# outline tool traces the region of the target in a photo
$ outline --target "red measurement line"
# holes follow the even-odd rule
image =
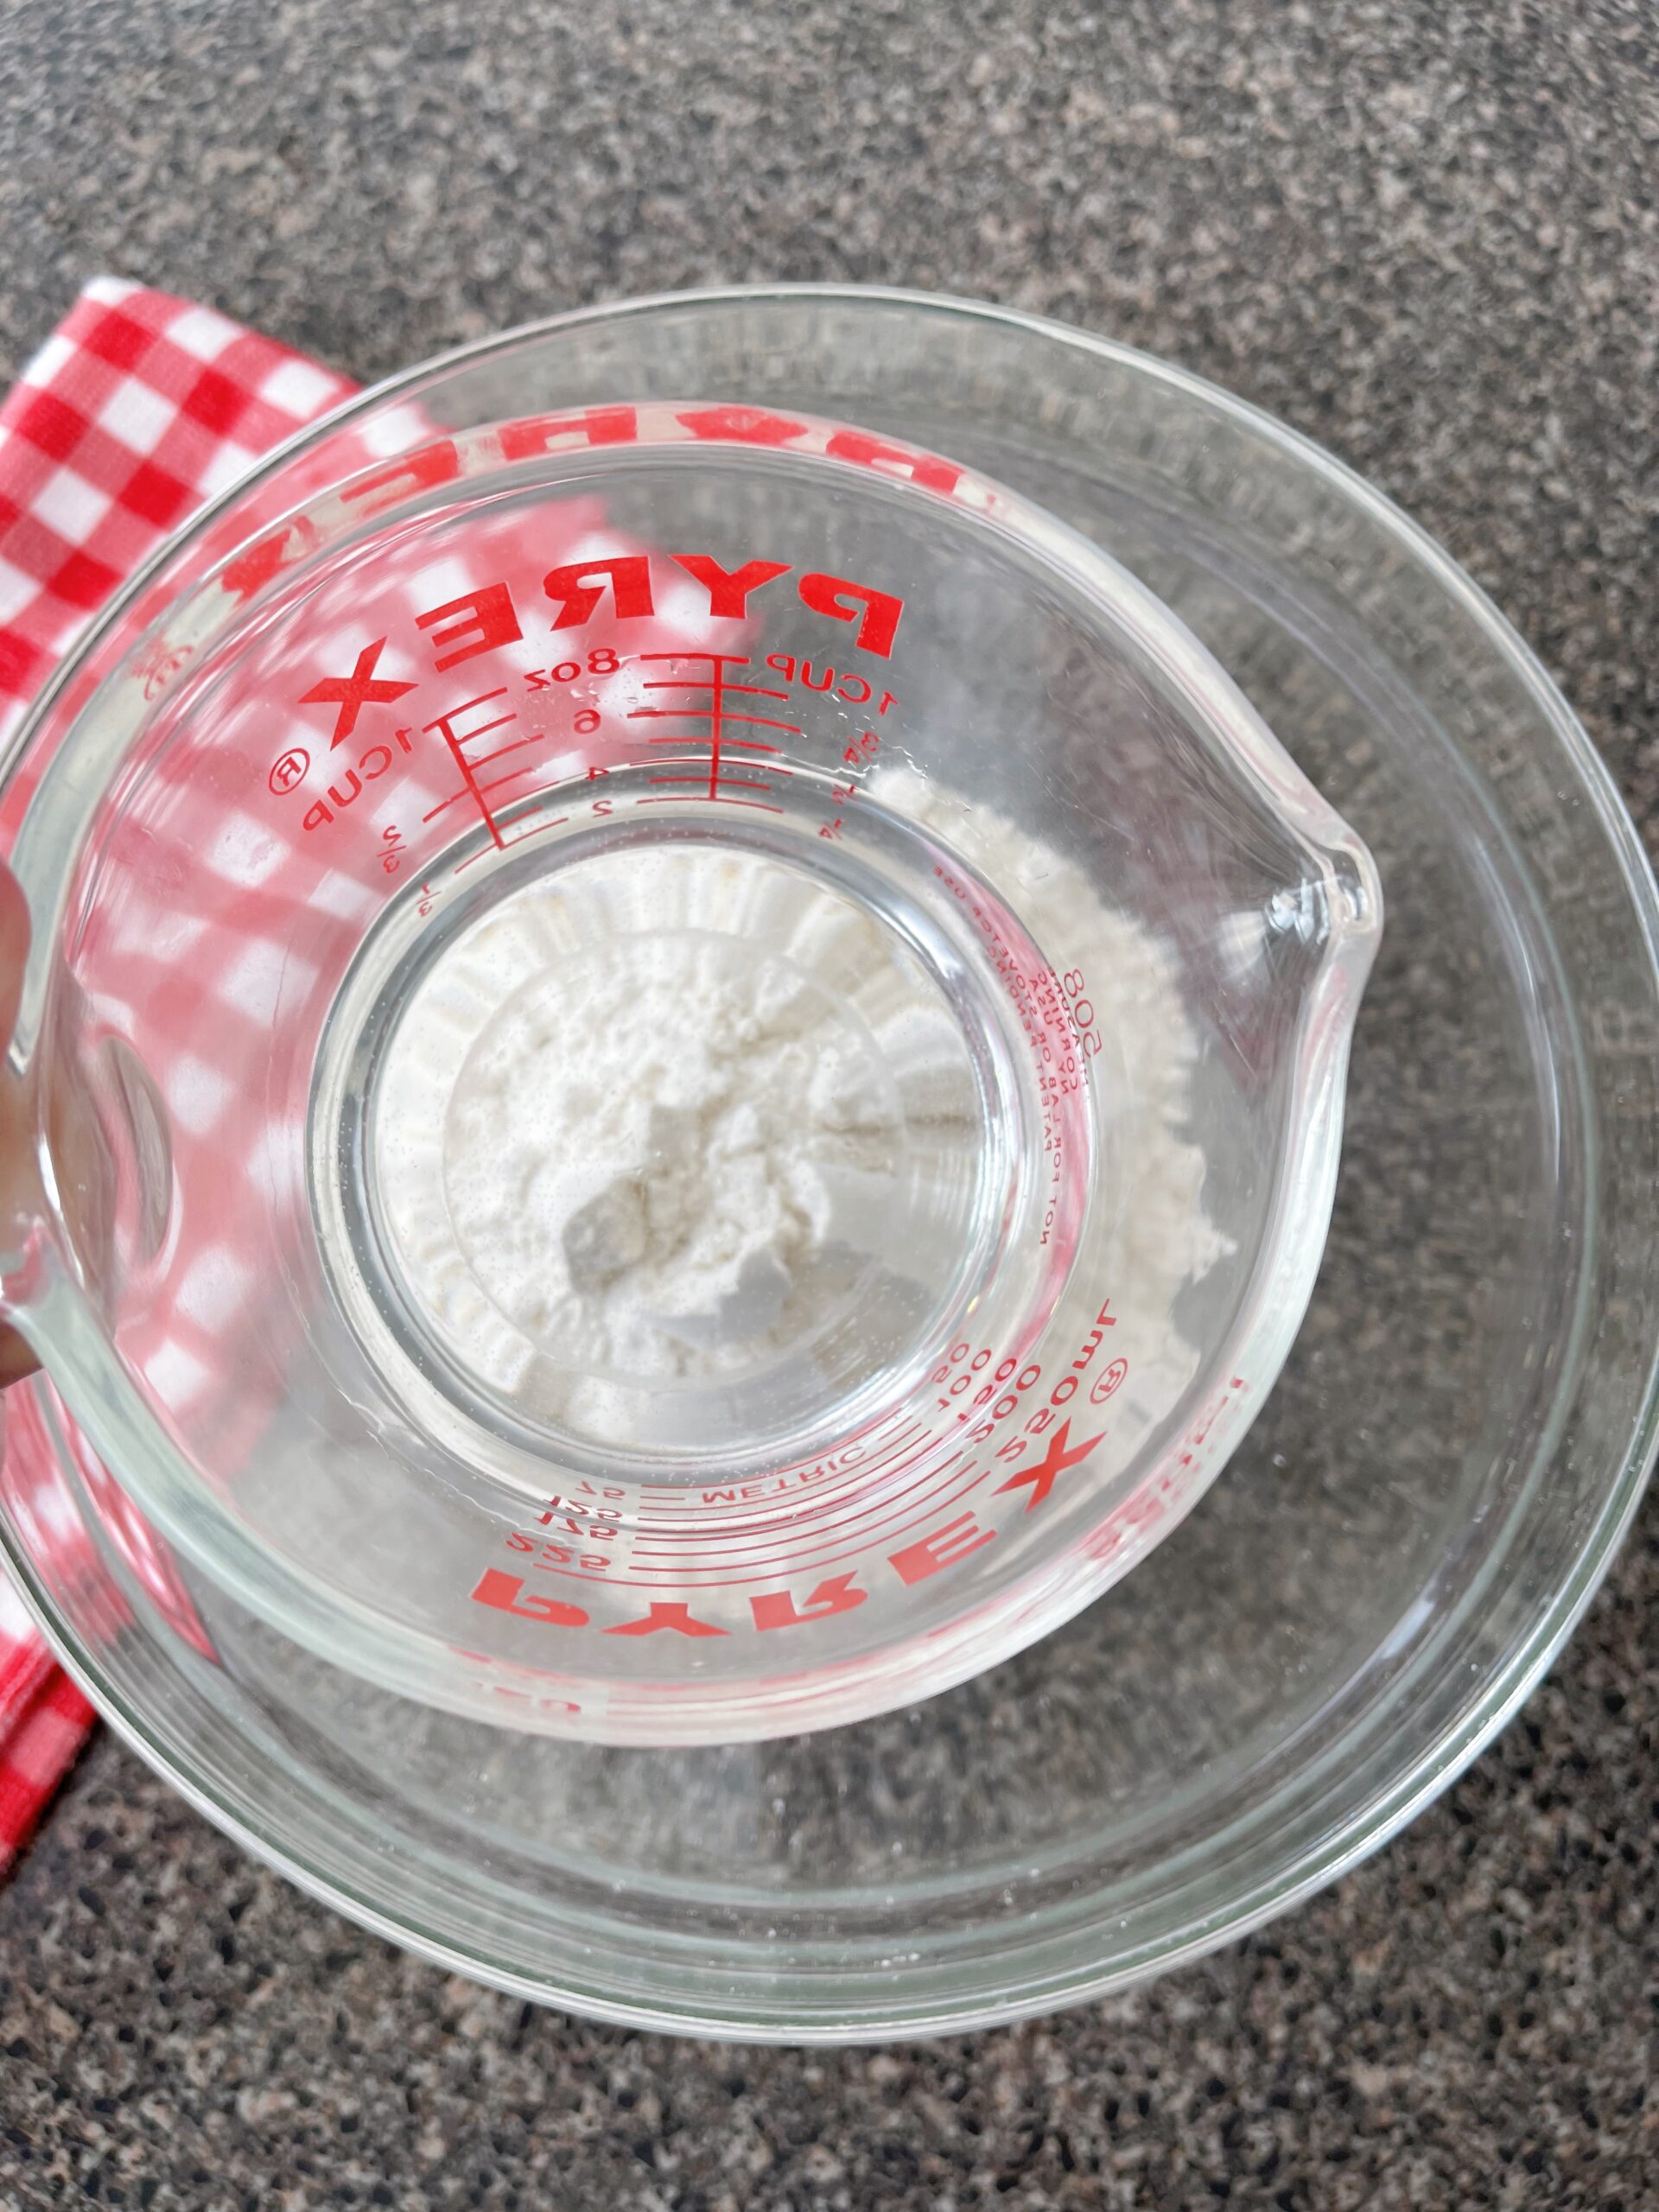
[[[766,1540],[783,1531],[798,1531],[811,1522],[830,1522],[846,1510],[858,1511],[875,1492],[891,1497],[894,1484],[950,1440],[947,1434],[913,1422],[900,1431],[886,1451],[823,1487],[775,1501],[777,1510],[751,1518],[720,1520],[712,1541],[721,1548],[746,1540]],[[724,1516],[739,1510],[734,1508],[709,1509],[698,1506],[677,1524],[661,1517],[639,1522],[635,1533],[636,1546],[664,1544],[707,1549],[711,1541],[707,1522],[717,1511]],[[937,1463],[936,1472],[960,1459],[964,1447],[960,1445]]]
[[[867,1442],[873,1450],[886,1449],[921,1426],[912,1418],[906,1421],[903,1410],[879,1416],[864,1429],[854,1432],[844,1442]],[[722,1509],[717,1505],[703,1506],[701,1491],[683,1489],[678,1485],[646,1484],[639,1485],[639,1497],[678,1512],[699,1514]],[[822,1462],[808,1459],[792,1463],[776,1472],[780,1475],[798,1473]],[[850,1479],[867,1469],[870,1462],[861,1462],[841,1470],[841,1479]]]
[[[447,743],[461,774],[467,793],[472,797],[498,850],[505,848],[486,799],[478,785],[475,774],[462,748],[446,721],[442,725]],[[510,715],[467,734],[474,738],[515,718]]]
[[[518,741],[477,761],[474,765],[480,771],[518,750],[538,745],[543,742],[546,733],[537,732],[529,737]]]
[[[927,1444],[906,1456],[900,1452],[862,1484],[822,1497],[803,1491],[796,1507],[762,1516],[729,1521],[710,1516],[709,1520],[675,1528],[657,1520],[642,1523],[635,1529],[632,1548],[640,1555],[664,1559],[714,1551],[724,1558],[728,1544],[762,1544],[784,1535],[800,1541],[815,1539],[839,1525],[845,1516],[857,1511],[875,1494],[890,1495],[893,1485],[926,1455]],[[937,1446],[945,1440],[935,1438],[929,1442]]]
[[[509,771],[503,777],[480,787],[484,793],[492,793],[499,790],[524,775],[537,772],[540,764],[531,763],[517,769]]]
[[[721,794],[733,788],[769,790],[773,787],[768,782],[753,779],[735,779],[728,775],[721,784]],[[693,784],[700,785],[703,779],[700,775],[683,777],[653,775],[648,780],[655,785],[678,785]]]
[[[713,679],[677,678],[645,683],[640,688],[650,690],[673,689],[698,689],[787,702],[789,694],[760,686],[716,682]],[[632,717],[708,714],[709,708],[688,706],[677,709],[645,708],[629,710]],[[776,720],[751,715],[728,715],[728,718],[764,721],[766,725],[794,730],[799,734],[798,726]]]
[[[543,831],[564,824],[571,817],[561,817],[537,823],[533,828],[511,839],[496,838],[498,846],[504,850],[529,841]],[[486,857],[486,854],[481,851],[474,854],[458,864],[454,873],[458,874],[478,860]]]
[[[745,807],[781,814],[785,811],[781,807],[769,805],[763,802],[724,798],[723,794],[716,792],[706,796],[703,804],[712,801],[732,806]],[[661,797],[645,796],[635,801],[636,805],[676,803],[670,796],[664,795]]]
[[[728,1573],[735,1568],[758,1573],[801,1570],[826,1564],[851,1550],[864,1551],[901,1533],[956,1502],[960,1494],[941,1486],[938,1476],[949,1479],[943,1469],[921,1478],[858,1516],[804,1532],[799,1541],[785,1541],[776,1548],[743,1548],[722,1552],[711,1547],[702,1554],[648,1555],[638,1547],[630,1547],[628,1563],[643,1573],[668,1576]]]
[[[725,741],[726,750],[737,750],[777,757],[781,748],[760,741],[748,741],[728,737]],[[652,735],[648,741],[652,746],[672,746],[683,747],[690,741],[683,734]]]
[[[446,734],[448,741],[453,747],[468,743],[496,728],[508,725],[518,719],[516,713],[509,713],[485,723],[456,737]],[[442,727],[453,717],[444,717],[439,723],[425,726],[429,731],[435,727]]]
[[[702,650],[687,649],[681,651],[674,651],[640,654],[639,658],[641,663],[661,663],[696,661],[705,661],[718,668],[732,665],[748,665],[748,655],[723,655]]]
[[[784,721],[721,709],[712,705],[668,709],[649,708],[629,709],[628,718],[681,719],[689,718],[721,720],[724,722],[774,728],[798,736],[804,734],[801,727]]]
[[[955,1490],[925,1497],[912,1513],[886,1526],[867,1528],[849,1537],[820,1531],[820,1541],[811,1548],[785,1551],[768,1560],[748,1558],[734,1562],[746,1571],[737,1575],[717,1565],[649,1567],[641,1571],[671,1585],[683,1580],[690,1586],[721,1586],[821,1573],[840,1562],[865,1556],[874,1550],[886,1551],[906,1536],[961,1507],[965,1498],[988,1478],[982,1473],[969,1473],[967,1480]],[[709,1583],[698,1582],[702,1577],[713,1578]]]
[[[667,1567],[646,1570],[645,1576],[636,1577],[538,1566],[532,1558],[524,1562],[533,1571],[559,1574],[563,1579],[591,1581],[611,1586],[662,1590],[664,1586],[711,1589],[740,1588],[760,1583],[774,1583],[781,1577],[818,1572],[845,1556],[849,1548],[861,1556],[878,1541],[886,1547],[959,1503],[988,1478],[988,1470],[968,1470],[968,1481],[945,1497],[930,1498],[921,1510],[892,1528],[865,1531],[855,1544],[830,1549],[782,1554],[776,1562],[743,1561],[749,1572],[733,1575],[718,1566]]]
[[[930,1436],[917,1450],[885,1470],[885,1481],[874,1486],[880,1494],[866,1501],[859,1493],[839,1503],[850,1510],[812,1529],[804,1529],[805,1512],[795,1522],[783,1522],[767,1529],[730,1531],[697,1548],[717,1557],[758,1564],[766,1555],[766,1548],[799,1529],[802,1542],[821,1541],[871,1517],[891,1511],[918,1489],[938,1481],[963,1457],[960,1447],[927,1468],[915,1480],[899,1484],[899,1479],[924,1463],[942,1439]],[[632,1558],[696,1558],[690,1546],[647,1545],[637,1539],[629,1548]],[[793,1546],[786,1555],[794,1556]]]
[[[850,1491],[855,1500],[867,1491],[876,1478],[889,1476],[899,1467],[904,1452],[920,1438],[941,1444],[944,1437],[921,1422],[899,1421],[887,1435],[877,1435],[877,1447],[869,1459],[831,1474],[805,1488],[775,1493],[763,1498],[711,1499],[701,1493],[654,1498],[638,1524],[638,1539],[659,1538],[671,1541],[707,1542],[709,1522],[723,1527],[727,1535],[754,1535],[795,1525],[835,1510]]]
[[[696,766],[699,772],[696,777],[671,778],[664,774],[652,774],[648,781],[704,781],[703,762],[695,752],[682,750],[664,758],[664,767]],[[753,787],[770,788],[778,779],[791,779],[798,772],[779,761],[766,768],[766,781]],[[777,748],[739,741],[727,740],[727,749],[772,757]],[[761,765],[759,761],[741,763],[736,765]]]
[[[454,792],[423,817],[423,822],[429,823],[448,808],[469,797],[480,801],[483,796],[498,791],[524,775],[536,772],[540,763],[527,764],[486,785],[480,785],[469,789]]]
[[[806,1490],[771,1499],[707,1502],[700,1497],[685,1503],[679,1514],[640,1520],[638,1538],[653,1537],[681,1541],[708,1541],[704,1522],[722,1516],[753,1513],[758,1507],[776,1506],[782,1510],[726,1524],[725,1536],[759,1535],[798,1525],[835,1508],[850,1490],[855,1500],[877,1476],[890,1478],[910,1464],[902,1456],[920,1435],[925,1442],[940,1443],[944,1439],[920,1422],[902,1423],[883,1443],[881,1452]]]

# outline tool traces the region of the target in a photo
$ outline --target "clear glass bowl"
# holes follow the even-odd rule
[[[1090,541],[960,464],[797,410],[640,402],[474,424],[477,379],[466,368],[310,438],[177,548],[93,650],[119,663],[89,697],[74,674],[23,736],[10,788],[30,791],[12,856],[37,923],[13,1065],[41,1103],[66,1089],[104,1131],[112,1202],[81,1219],[60,1145],[12,1231],[5,1304],[121,1486],[194,1567],[333,1663],[452,1710],[594,1741],[683,1746],[845,1724],[950,1686],[1049,1631],[1132,1568],[1200,1497],[1268,1392],[1306,1306],[1330,1216],[1351,1025],[1381,923],[1371,861],[1189,632]],[[351,472],[271,523],[270,505],[330,452]],[[387,429],[435,426],[387,461]],[[238,541],[192,582],[207,543]]]
[[[982,307],[854,290],[724,293],[595,310],[474,348],[371,397],[359,411],[457,394],[467,420],[684,394],[822,415],[951,456],[1052,516],[1135,575],[1195,635],[1376,860],[1390,915],[1354,1039],[1344,1148],[1324,1267],[1294,1351],[1225,1478],[1131,1576],[1046,1640],[925,1704],[806,1737],[655,1751],[571,1743],[437,1710],[326,1662],[158,1541],[111,1484],[47,1384],[12,1394],[3,1529],[11,1560],[71,1663],[117,1725],[213,1817],[346,1911],[418,1949],[523,1993],[620,2020],[753,2037],[828,2039],[937,2031],[1054,2007],[1214,1945],[1329,1878],[1412,1815],[1515,1709],[1586,1601],[1633,1510],[1654,1446],[1656,899],[1646,865],[1604,770],[1545,676],[1466,579],[1386,503],[1308,444],[1199,382],[1078,333]],[[98,672],[96,639],[66,686]]]

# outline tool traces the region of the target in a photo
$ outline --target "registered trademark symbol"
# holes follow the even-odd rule
[[[1128,1376],[1128,1363],[1120,1358],[1113,1361],[1096,1380],[1090,1392],[1090,1402],[1100,1404],[1115,1393]]]
[[[303,779],[309,766],[309,755],[303,748],[290,748],[279,757],[271,768],[268,780],[270,790],[275,793],[281,794],[291,790]]]

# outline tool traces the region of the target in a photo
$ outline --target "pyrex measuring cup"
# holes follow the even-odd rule
[[[1054,1626],[1122,1573],[1202,1494],[1272,1382],[1306,1303],[1331,1205],[1348,1034],[1381,922],[1373,868],[1215,663],[1139,583],[1049,515],[943,456],[723,393],[506,415],[461,367],[414,410],[362,403],[280,457],[130,593],[31,723],[10,771],[17,867],[37,929],[9,1077],[26,1103],[67,1070],[99,1173],[75,1167],[39,1106],[38,1184],[14,1197],[4,1253],[5,1309],[38,1347],[87,1443],[180,1561],[340,1665],[434,1703],[559,1733],[641,1744],[757,1737],[853,1719],[956,1682]]]

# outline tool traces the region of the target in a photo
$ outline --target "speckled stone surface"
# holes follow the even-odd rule
[[[912,283],[1041,307],[1184,361],[1306,429],[1402,500],[1486,584],[1564,683],[1659,847],[1659,30],[1645,4],[1223,4],[954,0],[951,6],[495,0],[185,5],[175,0],[41,0],[0,9],[0,374],[13,371],[91,272],[108,269],[207,298],[363,376],[534,314],[608,295],[759,276]],[[671,2044],[535,2013],[391,1953],[242,1857],[105,1738],[86,1758],[0,1907],[0,2204],[226,2208],[362,2204],[809,2212],[809,2208],[1385,2207],[1639,2208],[1659,2200],[1659,2111],[1644,2101],[1657,2024],[1659,1523],[1651,1503],[1606,1590],[1528,1711],[1450,1794],[1374,1861],[1268,1931],[1157,1985],[1040,2024],[948,2044],[819,2056]]]

